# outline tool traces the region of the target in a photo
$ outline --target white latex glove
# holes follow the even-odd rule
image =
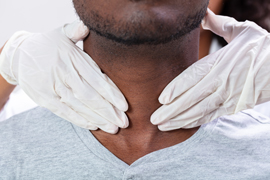
[[[164,90],[159,98],[160,103],[164,105],[153,114],[151,118],[151,122],[159,127],[160,130],[167,131],[182,128],[193,128],[209,122],[220,116],[233,114],[246,109],[252,108],[256,105],[270,100],[270,77],[269,73],[270,65],[270,36],[268,32],[252,22],[238,22],[232,18],[216,15],[209,10],[202,24],[204,29],[208,29],[224,38],[229,44],[217,52],[202,59],[192,65],[172,81]]]
[[[55,114],[73,123],[78,126],[92,130],[99,128],[106,132],[114,134],[118,131],[118,127],[124,128],[128,126],[128,119],[124,112],[129,108],[124,97],[120,91],[116,86],[100,69],[91,57],[74,44],[78,41],[84,39],[90,32],[82,22],[75,22],[47,33],[37,34],[33,34],[26,32],[18,32],[14,34],[4,47],[0,57],[0,73],[11,84],[19,84],[26,94],[32,98],[37,104],[50,110]]]

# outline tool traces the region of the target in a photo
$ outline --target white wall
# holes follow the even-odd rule
[[[0,0],[0,47],[4,44],[14,32],[21,30],[32,32],[45,32],[54,29],[63,25],[63,24],[71,22],[78,19],[72,4],[72,0]]]

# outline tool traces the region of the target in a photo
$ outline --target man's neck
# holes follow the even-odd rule
[[[130,164],[140,157],[153,151],[171,146],[184,141],[193,135],[199,128],[187,130],[181,129],[176,131],[166,132],[162,132],[150,122],[150,116],[162,105],[158,102],[158,98],[162,91],[172,80],[193,63],[198,60],[199,42],[199,29],[196,29],[182,38],[166,44],[160,45],[149,45],[127,46],[116,43],[93,33],[84,41],[84,50],[92,57],[102,70],[118,87],[127,99],[129,108],[126,113],[129,119],[130,124],[127,129],[121,129],[117,135],[110,135],[101,131],[96,131],[92,132],[97,139],[106,147],[114,153],[114,149],[118,151],[120,147],[128,147],[122,150],[134,154],[133,150],[140,153],[130,158],[118,157],[126,162]]]

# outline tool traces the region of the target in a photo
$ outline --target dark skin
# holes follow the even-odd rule
[[[98,141],[102,144],[115,155],[129,165],[138,159],[152,152],[175,145],[184,141],[191,137],[200,128],[187,129],[183,129],[167,132],[160,131],[157,126],[151,124],[150,118],[154,111],[158,109],[161,105],[158,100],[158,98],[164,88],[177,76],[185,69],[198,60],[200,28],[196,27],[187,33],[171,41],[164,43],[154,44],[142,42],[141,44],[133,45],[129,45],[111,40],[109,38],[98,35],[95,31],[91,31],[89,36],[84,42],[84,49],[96,62],[105,74],[107,74],[123,93],[127,100],[129,108],[126,113],[129,119],[130,124],[128,128],[122,129],[115,135],[108,134],[100,130],[96,131],[91,131]],[[167,33],[173,33],[176,17],[182,17],[184,20],[189,15],[193,16],[201,8],[208,4],[208,0],[193,0],[135,1],[118,0],[109,2],[104,0],[96,1],[91,0],[84,2],[78,0],[73,2],[78,13],[78,7],[76,4],[83,3],[85,7],[101,13],[102,14],[112,16],[116,22],[120,22],[124,23],[130,21],[130,17],[137,13],[143,15],[140,26],[144,30],[141,33],[139,27],[136,32],[139,40],[149,38],[161,39],[166,36],[167,31],[159,30],[154,29],[159,25],[166,26],[172,29]],[[149,19],[155,19],[158,21],[153,24],[144,24]],[[119,31],[114,31],[114,35],[121,35]],[[132,36],[124,36],[124,40],[130,38]],[[116,29],[118,27],[111,27]]]

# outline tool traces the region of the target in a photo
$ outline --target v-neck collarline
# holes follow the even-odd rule
[[[145,161],[149,157],[153,156],[157,156],[165,151],[167,152],[165,153],[175,152],[176,149],[179,149],[183,155],[188,152],[189,148],[195,147],[195,144],[212,132],[217,123],[217,119],[207,124],[202,125],[198,130],[198,131],[191,136],[191,137],[184,141],[175,145],[152,152],[140,158],[135,161],[130,165],[127,164],[111,152],[100,143],[88,129],[85,129],[72,124],[74,128],[75,131],[81,140],[90,151],[98,157],[103,160],[107,162],[112,164],[114,166],[119,168],[119,170],[124,172],[125,170],[126,169],[141,163]]]

